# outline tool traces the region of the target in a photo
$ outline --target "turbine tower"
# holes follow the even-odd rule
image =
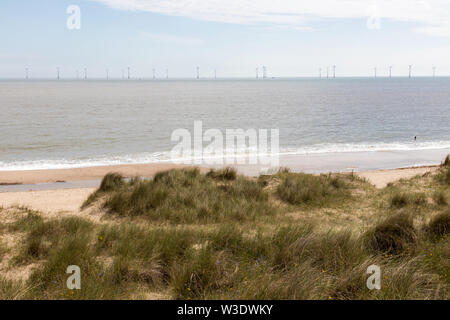
[[[28,68],[25,69],[25,75],[26,73],[25,78],[27,81],[29,79],[29,75]]]
[[[77,68],[76,73],[76,78],[78,81],[79,77],[79,71]]]
[[[87,80],[87,68],[84,68],[84,79]]]
[[[109,71],[110,70],[106,69],[106,80],[109,80]]]
[[[166,69],[166,79],[169,79],[169,71],[170,70]]]
[[[58,66],[57,69],[57,80],[60,80],[60,70]]]
[[[130,79],[130,67],[127,67],[127,77],[129,81]]]
[[[327,72],[326,73],[328,79],[329,77],[329,67],[327,67]]]
[[[333,78],[336,78],[336,65],[333,65]]]
[[[266,79],[267,77],[267,70],[266,66],[263,66],[263,79]]]
[[[122,70],[122,80],[126,79],[125,78],[125,73],[123,68]]]
[[[197,69],[197,79],[201,78],[200,77],[199,68],[198,65],[196,69]]]
[[[436,66],[433,66],[433,78],[436,77]]]
[[[260,78],[259,77],[259,68],[256,68],[256,79]]]
[[[374,70],[374,77],[377,78],[377,67],[375,67]]]
[[[322,68],[319,68],[319,78],[322,78]]]
[[[214,79],[217,79],[217,72],[215,68],[214,71]]]
[[[155,69],[153,68],[152,72],[153,70],[153,80],[155,80]]]
[[[412,74],[412,65],[409,65],[409,78],[411,78]]]
[[[392,66],[390,66],[389,69],[389,78],[392,78]]]

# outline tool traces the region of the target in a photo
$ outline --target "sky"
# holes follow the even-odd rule
[[[58,66],[61,78],[75,78],[77,71],[82,78],[86,67],[90,78],[105,78],[107,69],[111,78],[120,78],[129,66],[132,78],[150,78],[155,68],[157,78],[164,78],[168,69],[170,78],[194,78],[198,65],[201,78],[212,78],[216,69],[217,77],[255,77],[256,69],[266,65],[268,77],[318,77],[320,67],[324,77],[327,69],[336,64],[336,76],[373,76],[375,66],[379,77],[387,76],[391,65],[393,76],[408,76],[408,66],[412,64],[413,76],[431,76],[434,65],[438,76],[450,75],[450,0],[315,0],[308,1],[290,0],[41,0],[0,0],[0,78],[24,78],[27,67],[30,78],[55,78]],[[74,5],[79,9],[79,14],[72,10]]]

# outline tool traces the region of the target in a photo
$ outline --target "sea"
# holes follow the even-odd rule
[[[307,166],[319,159],[323,170],[355,170],[437,164],[443,155],[450,153],[450,77],[425,78],[348,78],[226,79],[115,80],[0,80],[0,170],[24,170],[70,168],[106,165],[151,163],[171,161],[170,152],[176,144],[171,138],[173,132],[178,129],[194,130],[194,122],[201,121],[204,129],[218,129],[225,133],[226,129],[279,129],[279,155],[288,157],[291,163],[298,157],[309,171],[320,171],[321,167]],[[344,164],[334,159],[361,159],[365,166],[358,166],[357,162]],[[333,167],[334,162],[343,164]]]

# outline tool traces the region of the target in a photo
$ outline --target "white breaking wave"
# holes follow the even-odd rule
[[[310,154],[333,153],[369,152],[384,151],[403,151],[426,150],[437,150],[450,148],[450,141],[433,141],[429,142],[413,142],[407,143],[403,142],[381,143],[350,143],[328,144],[319,144],[298,148],[287,148],[280,154]]]
[[[169,162],[183,162],[187,160],[194,160],[194,157],[179,159],[172,159],[170,150],[161,152],[146,153],[118,156],[109,156],[74,159],[46,159],[22,161],[0,162],[0,171],[31,170],[60,169],[101,166],[129,164],[160,163]],[[431,150],[450,149],[450,141],[433,141],[429,142],[416,142],[406,143],[402,142],[382,143],[350,143],[328,144],[318,144],[295,148],[297,147],[280,148],[280,152],[274,155],[298,155],[319,154],[342,153],[376,152],[389,151],[410,151]],[[236,153],[236,157],[246,157],[259,154],[255,148],[239,148]],[[221,158],[216,155],[204,152],[203,159]],[[227,150],[224,150],[224,154],[227,154]]]

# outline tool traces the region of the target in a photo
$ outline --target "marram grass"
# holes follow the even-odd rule
[[[2,222],[1,232],[16,240],[13,244],[2,245],[1,256],[6,262],[0,278],[0,299],[329,299],[450,299],[450,258],[449,209],[443,204],[423,205],[437,192],[448,193],[448,187],[435,177],[423,177],[403,186],[398,197],[390,188],[378,190],[353,175],[327,175],[317,176],[284,172],[258,179],[247,178],[226,170],[203,174],[196,169],[164,171],[150,180],[136,179],[127,181],[117,174],[107,175],[99,188],[86,204],[82,216],[66,216],[52,217],[23,208],[1,209],[1,213],[14,212],[14,219]],[[382,290],[370,290],[366,287],[367,267],[374,263],[382,269]],[[70,265],[80,265],[82,277],[82,290],[66,289],[66,268]],[[102,220],[89,219],[89,211],[101,210]],[[413,182],[429,186],[419,192]],[[17,270],[28,270],[28,275],[19,277]]]

